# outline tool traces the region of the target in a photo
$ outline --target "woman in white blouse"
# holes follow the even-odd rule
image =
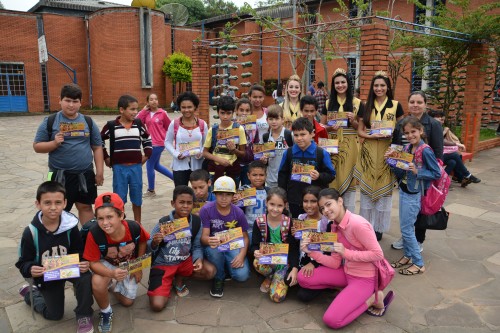
[[[208,131],[208,127],[205,121],[194,116],[199,105],[199,99],[193,92],[184,92],[178,96],[177,101],[182,116],[172,121],[168,129],[165,141],[166,150],[173,156],[172,168],[174,177],[174,182],[175,186],[182,185],[188,185],[191,172],[201,168],[203,160],[202,154],[204,141]]]

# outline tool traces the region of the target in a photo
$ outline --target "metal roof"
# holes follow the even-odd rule
[[[81,12],[92,12],[101,9],[105,8],[120,7],[130,7],[125,5],[99,0],[40,0],[37,4],[27,11],[33,13],[41,10],[45,7],[47,8],[62,9],[71,10]]]

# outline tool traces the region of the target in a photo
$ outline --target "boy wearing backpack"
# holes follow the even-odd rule
[[[80,87],[74,84],[70,84],[62,86],[59,102],[61,107],[60,111],[45,118],[37,130],[33,145],[35,152],[40,153],[48,153],[48,162],[49,172],[46,180],[53,180],[63,184],[66,190],[66,204],[65,211],[71,211],[74,203],[78,211],[78,217],[82,224],[92,219],[93,215],[92,205],[97,197],[97,186],[102,186],[104,178],[102,143],[98,127],[92,119],[79,113],[82,97],[82,91]],[[95,174],[93,167],[93,161],[95,165]]]
[[[237,123],[232,121],[235,108],[235,102],[233,98],[229,96],[221,96],[217,104],[217,112],[220,120],[220,124],[215,124],[209,130],[207,134],[204,146],[203,156],[207,161],[207,170],[214,175],[213,178],[214,183],[220,177],[224,175],[228,176],[234,179],[236,183],[239,183],[241,168],[240,164],[236,159],[245,157],[245,146],[247,142],[244,129]],[[235,129],[236,134],[233,135],[229,132]]]
[[[294,137],[295,144],[286,150],[282,159],[278,176],[278,186],[286,190],[290,212],[293,218],[297,218],[300,214],[304,213],[302,205],[302,194],[305,188],[311,185],[315,185],[321,188],[327,188],[329,184],[335,177],[335,170],[331,162],[330,155],[313,141],[314,131],[313,125],[306,117],[302,117],[295,120],[292,125],[292,130]]]
[[[215,274],[215,267],[207,261],[203,259],[203,253],[200,241],[202,232],[201,229],[201,221],[198,216],[191,214],[194,201],[194,193],[192,189],[185,185],[178,185],[173,192],[173,199],[171,203],[174,210],[168,215],[161,218],[151,232],[148,247],[152,250],[153,256],[153,260],[149,280],[148,294],[150,302],[150,307],[154,312],[159,312],[166,306],[173,283],[176,292],[179,297],[183,297],[189,295],[189,290],[183,282],[183,277],[191,277],[205,280],[212,279]],[[164,223],[168,223],[180,218],[187,218],[190,226],[191,236],[164,242],[164,236],[160,231],[160,225]]]
[[[113,280],[118,281],[112,289],[119,302],[125,306],[131,306],[136,296],[138,283],[142,280],[142,270],[129,275],[128,271],[118,267],[120,263],[137,258],[145,254],[149,235],[136,221],[124,220],[124,203],[118,194],[107,192],[98,196],[95,202],[96,220],[89,228],[85,243],[84,258],[90,262],[90,267],[93,273],[92,282],[93,295],[100,309],[99,331],[104,333],[111,332],[113,314],[110,303],[108,289]]]
[[[78,219],[74,215],[63,210],[66,205],[65,190],[61,184],[53,181],[48,181],[41,184],[37,190],[35,206],[39,209],[30,225],[24,230],[20,244],[19,253],[19,258],[16,265],[24,278],[34,280],[20,288],[19,292],[27,304],[32,306],[33,310],[39,313],[47,320],[60,320],[64,315],[65,284],[66,280],[57,280],[45,282],[43,276],[45,269],[42,265],[42,260],[48,257],[60,256],[77,253],[81,256],[83,252],[83,246],[78,227]],[[92,307],[93,302],[91,281],[92,276],[89,270],[89,262],[81,260],[79,264],[80,272],[80,277],[67,280],[74,284],[77,305],[75,309],[78,333],[88,333],[93,332],[92,316],[93,312]]]
[[[101,137],[103,142],[104,156],[104,160],[107,166],[113,168],[113,192],[118,194],[125,204],[127,201],[127,194],[130,188],[130,198],[134,215],[134,220],[141,224],[142,189],[143,185],[142,176],[142,166],[152,154],[152,146],[150,136],[140,120],[135,118],[138,112],[138,101],[133,96],[127,95],[122,95],[118,101],[118,107],[121,115],[114,120],[108,121],[101,131]],[[110,149],[109,154],[106,149],[105,142],[108,138]],[[142,155],[141,144],[144,151],[144,155]]]

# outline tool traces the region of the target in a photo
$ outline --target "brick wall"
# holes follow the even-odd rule
[[[43,111],[43,100],[41,76],[41,72],[38,53],[38,34],[36,16],[34,15],[11,11],[0,11],[0,62],[12,62],[23,63],[25,67],[25,79],[28,107],[29,112],[39,112]]]

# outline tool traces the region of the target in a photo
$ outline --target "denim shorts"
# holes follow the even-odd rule
[[[142,206],[142,189],[143,185],[142,176],[142,164],[138,164],[128,165],[119,164],[113,165],[113,192],[118,194],[122,199],[125,204],[127,201],[127,197],[128,191],[130,188],[130,200],[134,205],[138,206]]]

